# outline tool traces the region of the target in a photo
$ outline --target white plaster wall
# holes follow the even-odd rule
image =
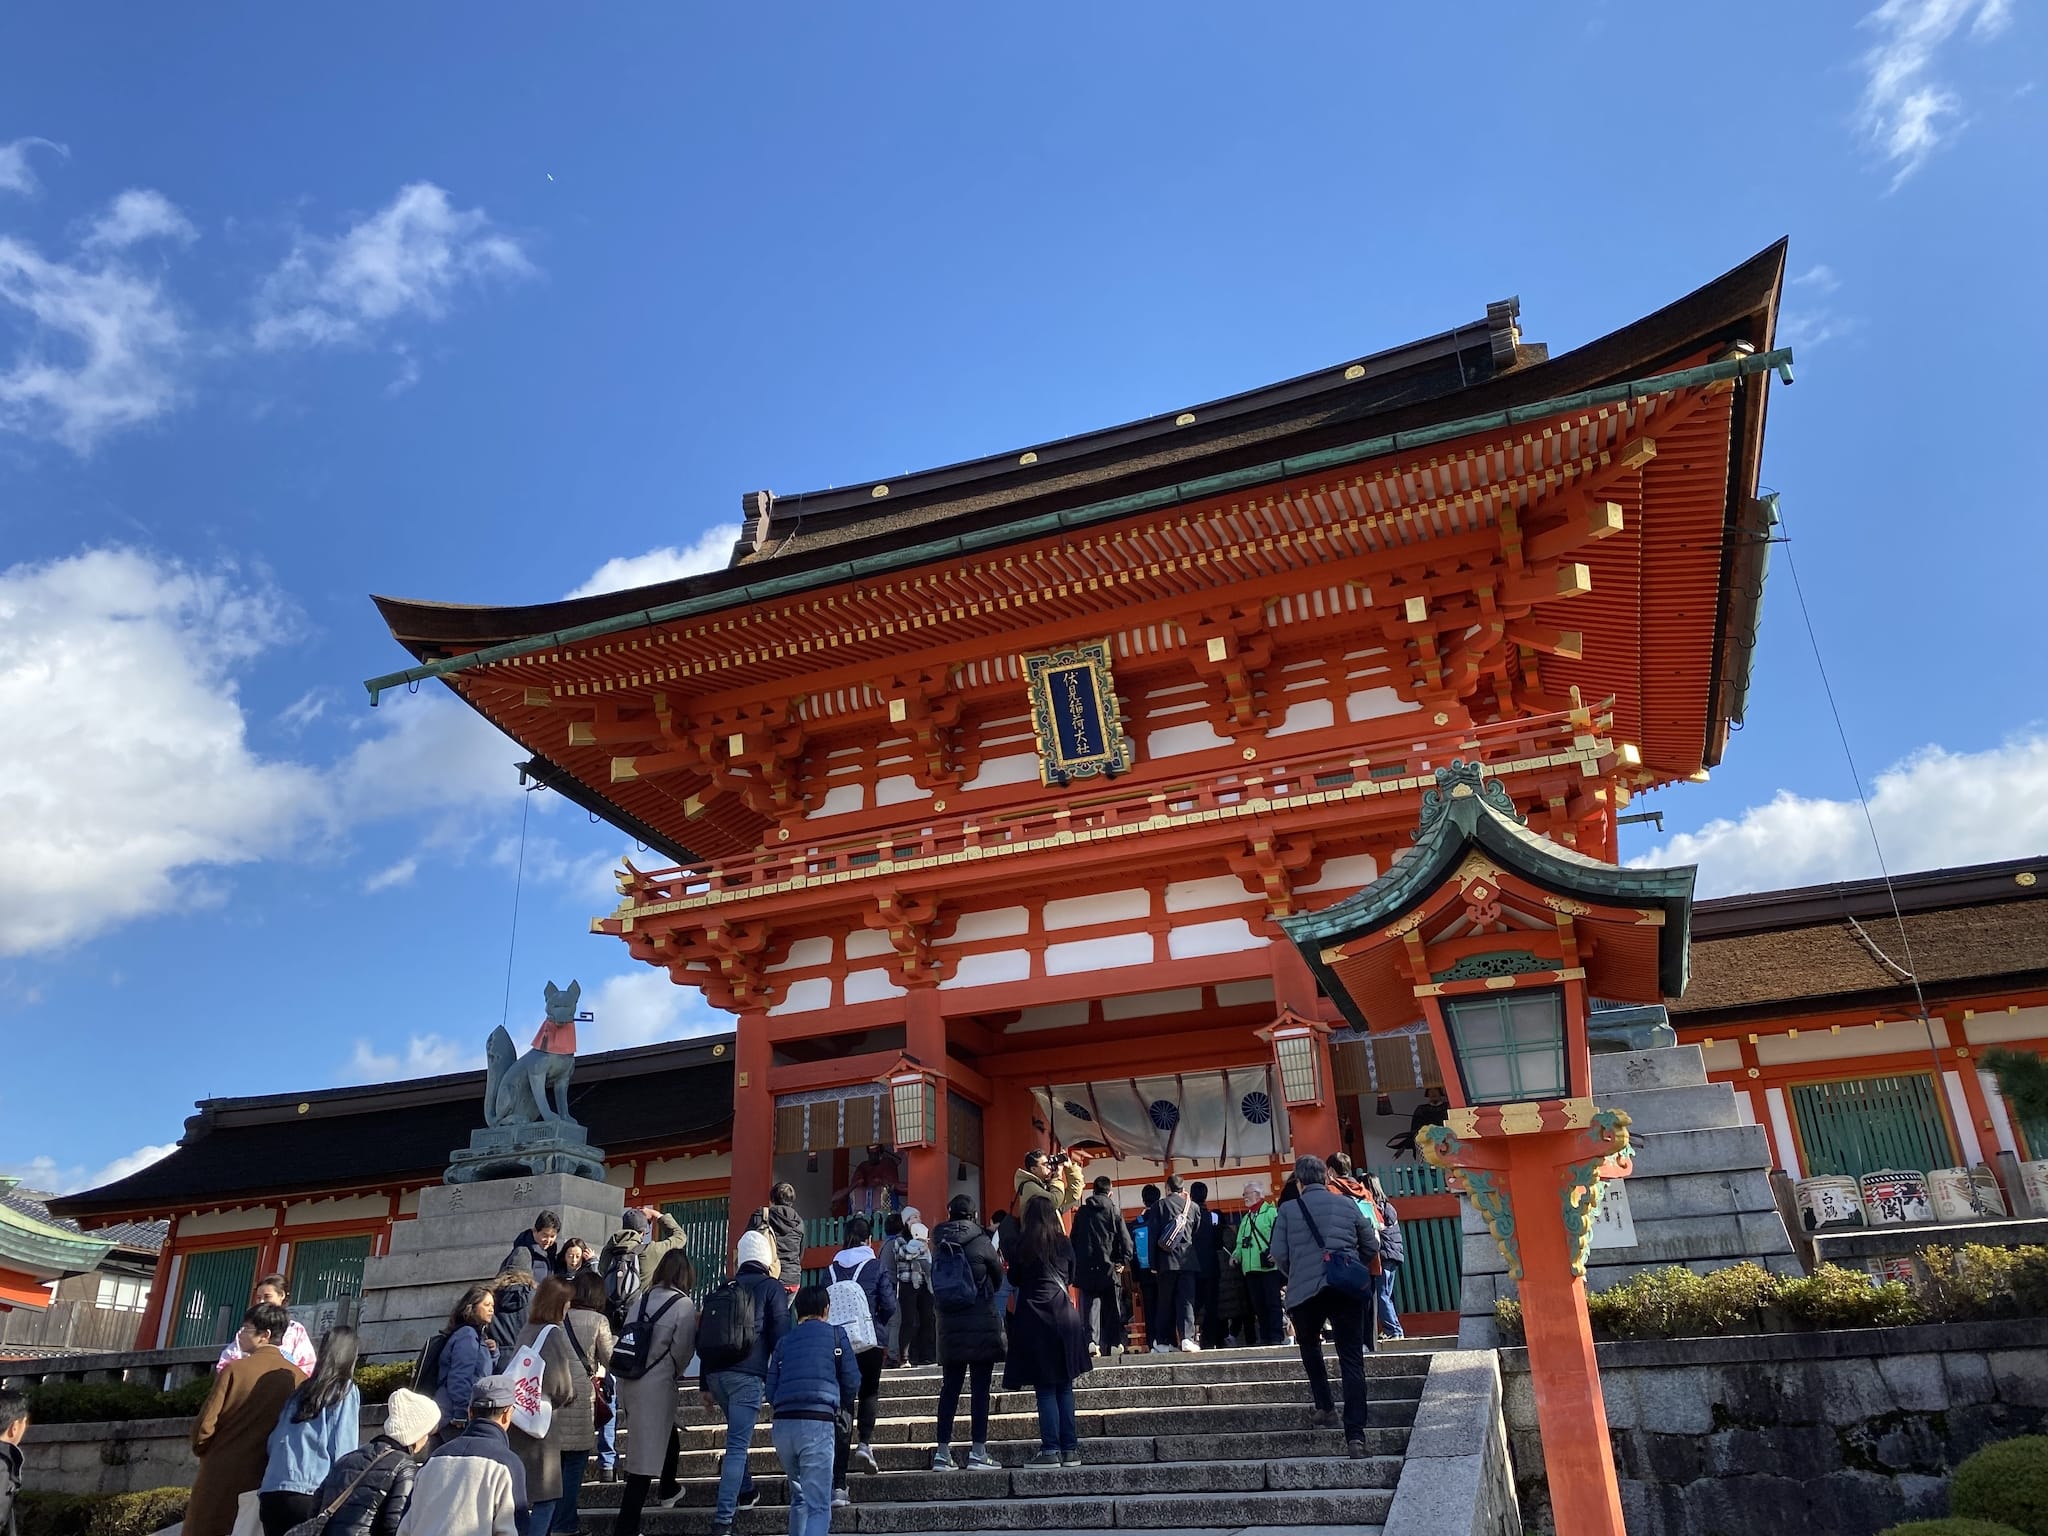
[[[1993,1134],[1998,1150],[2018,1156],[2020,1151],[2015,1133],[1995,1075],[1986,1071],[1979,1071],[1978,1076],[1994,1126]]]
[[[1370,855],[1350,855],[1326,860],[1318,879],[1314,883],[1297,888],[1301,892],[1309,893],[1367,885],[1378,877],[1377,861]]]
[[[1246,980],[1219,984],[1216,989],[1218,1007],[1236,1007],[1275,1001],[1276,994],[1271,978],[1254,978]]]
[[[1131,933],[1050,945],[1045,951],[1045,964],[1048,975],[1065,975],[1153,962],[1154,944],[1150,933]]]
[[[1741,1051],[1738,1042],[1725,1039],[1716,1039],[1712,1044],[1703,1047],[1703,1060],[1708,1072],[1739,1072],[1743,1066]]]
[[[931,798],[931,792],[918,785],[914,777],[907,774],[898,774],[879,779],[875,788],[875,802],[878,807]]]
[[[1166,991],[1125,995],[1102,1000],[1103,1014],[1106,1020],[1118,1020],[1187,1012],[1200,1009],[1203,996],[1201,988],[1185,988]]]
[[[419,1190],[406,1191],[400,1198],[399,1207],[399,1213],[401,1217],[417,1217],[419,1202]]]
[[[1269,729],[1267,733],[1269,737],[1279,737],[1304,731],[1330,727],[1334,722],[1333,704],[1325,698],[1298,702],[1288,708],[1280,724]]]
[[[1347,718],[1353,722],[1417,711],[1421,704],[1403,700],[1395,689],[1388,685],[1350,693],[1346,701]]]
[[[951,974],[942,978],[939,984],[941,991],[1026,980],[1031,974],[1031,957],[1027,950],[1009,950],[961,956],[954,965]]]
[[[1993,1044],[2048,1036],[2048,1007],[2030,1007],[2012,1012],[1983,1013],[1962,1021],[1964,1039],[1973,1044]]]
[[[826,1008],[831,1005],[832,984],[830,978],[814,977],[793,982],[787,987],[784,998],[768,1010],[769,1015],[786,1015]]]
[[[817,807],[811,814],[815,817],[827,817],[862,810],[865,806],[865,786],[859,783],[833,785],[829,788]]]
[[[296,1202],[286,1208],[285,1223],[287,1227],[345,1221],[382,1220],[389,1214],[389,1200],[384,1197],[371,1195],[329,1200]]]
[[[1837,1035],[1825,1027],[1801,1031],[1796,1039],[1783,1035],[1760,1034],[1755,1047],[1758,1063],[1768,1066],[1831,1061],[1857,1057],[1921,1053],[1922,1059],[1917,1069],[1909,1060],[1900,1070],[1924,1069],[1927,1034],[1917,1022],[1888,1024],[1882,1031],[1871,1025],[1844,1026]],[[1944,1035],[1937,1028],[1936,1045],[1946,1044]]]
[[[1145,739],[1146,756],[1156,759],[1232,745],[1230,740],[1218,734],[1207,720],[1166,727],[1152,732]]]
[[[179,1221],[178,1236],[180,1240],[217,1235],[259,1231],[266,1233],[276,1222],[274,1208],[241,1208],[203,1213],[183,1218]]]
[[[1960,1074],[1950,1069],[1942,1074],[1943,1084],[1949,1103],[1953,1122],[1959,1133],[1959,1148],[1965,1167],[1983,1161],[1984,1155],[1980,1142],[1978,1127],[1966,1098]]]
[[[1039,781],[1039,759],[1035,752],[985,758],[974,776],[961,786],[963,792],[1023,783],[1035,783]]]
[[[845,953],[849,960],[876,958],[893,952],[893,946],[887,934],[880,930],[863,928],[848,931],[845,943]]]
[[[1047,901],[1043,913],[1043,925],[1048,931],[1144,918],[1150,913],[1150,894],[1145,889],[1129,889]]]
[[[1090,1005],[1082,1000],[1035,1006],[1022,1010],[1018,1019],[1009,1024],[1004,1032],[1008,1034],[1018,1034],[1073,1027],[1088,1023],[1090,1016]]]
[[[833,940],[827,936],[816,936],[794,941],[785,960],[766,968],[772,973],[803,968],[811,968],[830,963],[833,958]]]
[[[655,1185],[730,1177],[731,1161],[729,1152],[654,1160],[648,1163],[643,1174],[646,1184]]]
[[[1797,1149],[1798,1145],[1793,1133],[1786,1099],[1783,1089],[1774,1086],[1766,1089],[1766,1099],[1770,1114],[1772,1136],[1781,1169],[1796,1178],[1804,1176]]]
[[[1175,927],[1168,933],[1168,951],[1171,958],[1180,959],[1225,954],[1264,947],[1267,939],[1252,931],[1247,920],[1239,917],[1219,921]]]
[[[906,995],[906,989],[894,983],[884,968],[871,968],[849,972],[844,981],[844,1003],[850,1005]]]
[[[959,918],[951,936],[938,942],[950,944],[996,938],[1021,936],[1029,930],[1029,915],[1026,908],[1019,906],[965,913]]]
[[[1169,883],[1165,891],[1165,905],[1167,912],[1172,913],[1209,907],[1242,903],[1253,899],[1241,880],[1233,875]]]

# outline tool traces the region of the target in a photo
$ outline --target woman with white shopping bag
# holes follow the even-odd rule
[[[550,1277],[535,1292],[527,1321],[504,1373],[514,1379],[515,1400],[508,1440],[526,1470],[527,1496],[531,1512],[524,1528],[533,1536],[543,1536],[550,1529],[556,1505],[563,1492],[563,1453],[593,1450],[595,1443],[591,1378],[580,1363],[563,1327],[573,1292],[568,1282]]]

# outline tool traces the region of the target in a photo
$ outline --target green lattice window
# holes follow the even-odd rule
[[[368,1234],[308,1241],[292,1246],[289,1289],[294,1305],[309,1306],[322,1302],[360,1296],[365,1260],[371,1255],[372,1239]]]
[[[667,1202],[661,1209],[677,1221],[685,1236],[685,1251],[690,1255],[696,1278],[695,1298],[700,1301],[707,1292],[726,1277],[729,1264],[729,1199],[722,1197]]]
[[[1527,988],[1494,994],[1446,999],[1444,1006],[1468,1103],[1489,1104],[1564,1097],[1567,1092],[1561,990],[1554,988]]]
[[[1921,1073],[1795,1085],[1791,1093],[1808,1175],[1860,1175],[1886,1169],[1928,1170],[1953,1165],[1956,1160],[1931,1076]]]
[[[184,1255],[171,1348],[178,1349],[223,1346],[234,1336],[249,1305],[260,1250],[253,1246],[195,1253]]]

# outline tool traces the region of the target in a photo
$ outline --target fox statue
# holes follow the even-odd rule
[[[487,1126],[513,1126],[543,1122],[571,1122],[566,1095],[575,1064],[577,1011],[581,984],[573,980],[567,988],[558,988],[551,981],[546,984],[546,1017],[530,1049],[522,1056],[517,1055],[511,1036],[502,1025],[494,1030],[488,1041],[485,1116]]]

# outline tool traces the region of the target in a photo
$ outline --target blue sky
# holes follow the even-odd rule
[[[428,690],[369,711],[358,681],[401,663],[366,593],[509,603],[652,579],[721,557],[742,492],[872,479],[1181,406],[1444,329],[1519,293],[1527,334],[1561,350],[1637,317],[1789,234],[1795,275],[1783,320],[1801,382],[1773,397],[1765,481],[1782,492],[1815,621],[1895,869],[2048,851],[2039,577],[2048,548],[2034,458],[2048,322],[2038,298],[2047,59],[2040,13],[1994,0],[1892,0],[1883,6],[1062,8],[433,7],[132,9],[116,29],[78,8],[16,9],[0,20],[0,817],[0,1164],[62,1186],[120,1171],[174,1140],[193,1100],[463,1065],[501,1014],[520,818],[530,813],[512,1014],[531,1019],[543,979],[582,977],[602,1045],[664,1037],[705,1022],[701,1004],[586,931],[623,842],[562,803],[516,790],[513,747]],[[1710,889],[1777,885],[1868,872],[1870,856],[1782,562],[1773,576],[1749,723],[1711,784],[1658,795],[1670,837],[1631,831],[1628,854],[1700,859]]]

